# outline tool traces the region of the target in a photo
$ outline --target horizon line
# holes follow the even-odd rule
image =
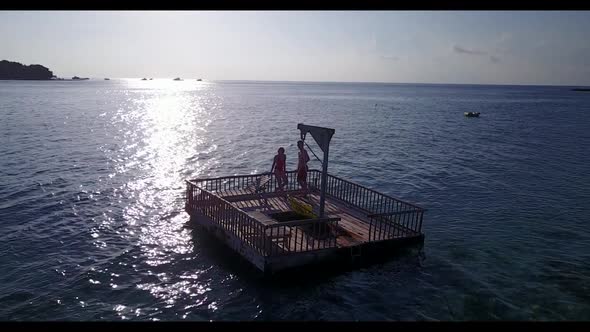
[[[286,80],[268,80],[246,79],[219,79],[209,80],[201,78],[203,82],[257,82],[280,83],[317,83],[340,84],[376,84],[409,85],[468,85],[491,86],[541,86],[552,87],[550,86],[559,87],[590,87],[590,85],[570,84],[542,84],[520,83],[444,83],[422,82],[388,82],[366,81],[308,81]],[[136,79],[140,80],[144,77],[110,77],[107,76],[103,77],[88,77],[91,79],[104,80],[104,78],[115,79]],[[160,79],[168,79],[172,80],[176,77],[152,77],[153,80]],[[196,80],[200,78],[184,78],[180,77],[183,81],[190,80]]]

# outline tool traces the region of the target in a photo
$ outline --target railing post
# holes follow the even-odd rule
[[[321,188],[320,202],[319,213],[319,217],[322,218],[324,217],[325,202],[325,198],[327,185],[327,179],[328,161],[329,145],[326,145],[326,147],[324,153],[322,165]]]
[[[420,235],[421,231],[423,218],[423,211],[420,211],[420,216],[419,223],[418,232]]]

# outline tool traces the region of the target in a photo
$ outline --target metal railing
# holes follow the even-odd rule
[[[400,199],[389,196],[344,179],[328,174],[326,195],[333,198],[362,210],[366,213],[369,221],[369,241],[376,241],[390,239],[398,237],[408,237],[420,235],[421,231],[423,216],[425,209]],[[320,178],[321,172],[313,169],[314,174],[311,178]]]
[[[321,218],[317,219],[300,220],[288,222],[281,222],[276,224],[266,225],[266,235],[273,240],[277,240],[283,244],[282,246],[272,245],[267,248],[272,256],[288,254],[294,252],[302,252],[333,248],[337,247],[337,231],[339,218]]]
[[[260,181],[263,176],[271,176],[265,187],[266,194],[277,192],[277,180],[274,174],[241,175],[199,179],[187,181],[186,208],[188,212],[198,212],[208,217],[227,231],[231,232],[261,254],[267,256],[309,251],[336,247],[338,218],[311,219],[265,225],[260,222],[226,200],[230,195],[251,194],[247,189]],[[328,174],[326,196],[364,212],[369,226],[368,241],[377,241],[397,238],[417,236],[421,234],[424,209],[408,202],[378,192],[347,180]],[[307,181],[311,191],[320,191],[321,171],[309,169]],[[287,192],[299,190],[296,171],[287,171],[288,182],[284,189]]]
[[[187,190],[186,205],[185,209],[191,214],[196,212],[208,217],[223,229],[232,233],[246,243],[260,254],[266,255],[265,249],[265,226],[239,209],[234,206],[229,202],[205,189],[201,188],[195,184],[187,180]]]
[[[261,173],[263,174],[241,175],[227,176],[212,178],[204,178],[191,180],[189,181],[206,190],[213,192],[228,192],[232,190],[243,190],[250,186],[254,185],[258,181],[264,176],[268,176],[271,178],[266,185],[267,192],[276,192],[278,187],[278,182],[274,173]],[[297,182],[297,171],[286,171],[287,183],[284,188],[285,191],[295,191],[299,189],[299,186]],[[320,172],[316,170],[308,170],[308,183],[313,187],[319,188]]]
[[[248,175],[187,181],[186,211],[190,214],[199,213],[207,217],[226,231],[231,233],[263,256],[274,256],[332,248],[336,247],[337,234],[333,230],[337,229],[339,218],[328,218],[301,220],[265,225],[214,192],[234,189],[240,186],[248,187],[263,175]]]

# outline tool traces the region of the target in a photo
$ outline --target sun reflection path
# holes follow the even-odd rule
[[[192,255],[191,233],[184,227],[187,217],[182,213],[184,206],[184,179],[200,174],[214,159],[213,154],[217,147],[209,141],[207,127],[216,117],[214,97],[209,85],[201,82],[164,80],[144,81],[129,80],[128,107],[119,109],[116,116],[120,123],[122,143],[119,154],[113,157],[116,166],[113,178],[126,173],[132,179],[118,188],[129,201],[123,209],[124,239],[135,243],[140,250],[144,265],[143,270],[150,266],[166,273],[157,274],[158,282],[141,282],[135,286],[166,302],[166,307],[173,306],[176,301],[187,302],[191,306],[208,306],[210,310],[216,310],[216,304],[208,301],[205,293],[209,291],[206,280],[199,280],[199,271],[188,271],[189,275],[184,275],[185,271],[174,271],[173,265],[185,255]],[[113,309],[122,317],[138,314],[122,305]],[[137,266],[135,270],[139,275],[141,267]]]

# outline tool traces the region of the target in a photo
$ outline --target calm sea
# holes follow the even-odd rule
[[[210,82],[159,80],[149,81],[112,79],[75,82],[32,82],[0,81],[0,320],[471,320],[475,319],[556,320],[590,320],[590,94],[562,87],[249,82]],[[423,248],[405,251],[387,262],[334,273],[313,272],[289,280],[265,281],[248,264],[211,238],[187,227],[188,216],[183,210],[184,180],[189,178],[267,172],[277,147],[286,148],[288,169],[295,169],[299,122],[336,129],[330,149],[330,172],[427,208],[423,230],[426,236]],[[464,111],[481,111],[480,118],[464,118]],[[314,157],[311,166],[320,168]]]

